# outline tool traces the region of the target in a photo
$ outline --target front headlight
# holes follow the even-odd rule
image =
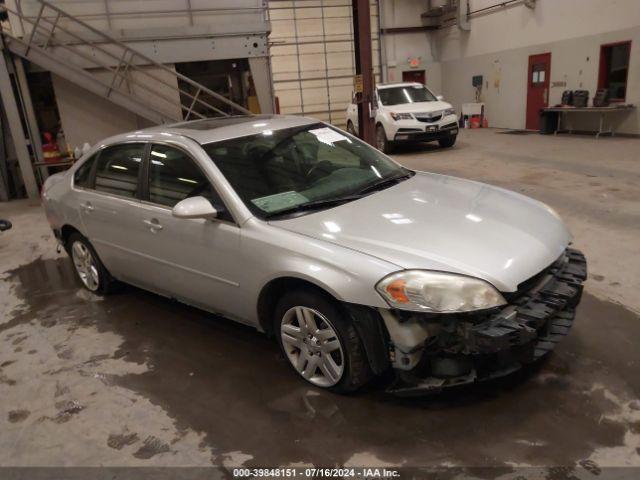
[[[413,119],[413,118],[412,114],[408,113],[400,113],[390,112],[390,115],[394,121],[401,120],[409,120]]]
[[[454,108],[448,108],[443,111],[443,116],[454,115],[456,115],[456,112]]]
[[[490,284],[480,279],[449,273],[415,270],[408,270],[391,274],[380,281],[376,286],[377,291],[383,296],[390,306],[398,309],[422,312],[443,313],[465,312],[486,309],[503,305],[507,303],[501,294]]]

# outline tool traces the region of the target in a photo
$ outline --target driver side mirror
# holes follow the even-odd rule
[[[438,101],[442,101],[444,100],[444,96],[442,95],[437,95],[436,98]]]
[[[193,219],[196,218],[213,219],[217,217],[218,213],[211,203],[205,198],[201,196],[197,196],[195,197],[187,198],[177,203],[172,210],[172,215],[177,218]]]

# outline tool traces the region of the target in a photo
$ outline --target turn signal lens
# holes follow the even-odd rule
[[[399,303],[409,303],[410,301],[406,294],[405,289],[406,282],[401,279],[397,279],[386,286],[386,290],[392,299]]]

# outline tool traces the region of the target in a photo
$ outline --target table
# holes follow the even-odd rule
[[[559,132],[563,116],[568,113],[586,114],[591,113],[595,113],[599,114],[599,127],[596,138],[603,134],[614,135],[613,125],[609,121],[609,129],[604,131],[604,119],[607,114],[623,112],[629,112],[637,107],[633,105],[612,105],[605,107],[550,107],[542,109],[545,112],[555,112],[559,113],[556,128],[554,134],[555,136]],[[572,133],[570,129],[567,132]]]

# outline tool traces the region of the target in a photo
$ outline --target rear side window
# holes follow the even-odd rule
[[[91,171],[97,157],[97,153],[87,160],[78,168],[74,174],[74,186],[78,187],[87,188],[91,188]]]
[[[122,144],[105,148],[100,154],[97,161],[95,180],[95,189],[99,191],[105,192],[129,198],[135,198],[138,194],[138,177],[142,162],[145,146],[145,144]]]
[[[149,163],[149,201],[166,206],[172,207],[180,201],[188,197],[202,196],[209,200],[218,212],[218,218],[232,222],[232,218],[221,199],[208,179],[193,160],[182,150],[163,145],[153,145],[150,152]]]

